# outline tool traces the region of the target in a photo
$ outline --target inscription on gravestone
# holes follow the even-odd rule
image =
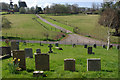
[[[4,55],[11,56],[11,47],[0,47],[2,52],[1,51],[2,55],[1,53],[2,57]]]
[[[33,53],[32,48],[25,48],[25,57],[33,58]]]
[[[49,54],[36,54],[35,57],[35,64],[36,70],[45,70],[43,71],[49,70]]]
[[[11,43],[11,48],[12,52],[14,50],[19,50],[19,42],[13,41]]]
[[[13,59],[16,58],[15,63],[20,63],[19,64],[19,67],[23,69],[24,71],[26,69],[26,65],[25,56],[25,51],[23,50],[14,50],[13,53]],[[18,62],[18,59],[20,59],[20,61]]]
[[[64,70],[75,71],[75,59],[64,59]]]
[[[88,47],[88,54],[92,54],[92,47]]]
[[[101,59],[87,59],[87,71],[100,71],[101,69]]]

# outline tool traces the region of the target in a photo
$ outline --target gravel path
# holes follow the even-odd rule
[[[55,27],[63,31],[66,31],[67,33],[71,33],[73,34],[68,34],[68,37],[66,39],[59,41],[57,41],[61,44],[75,44],[73,43],[78,44],[90,44],[88,45],[92,44],[91,45],[95,44],[95,43],[99,45],[102,44],[107,44],[105,42],[93,39],[87,37],[81,36],[77,34],[72,33],[72,32],[61,27],[51,23],[44,19],[38,15],[36,14],[37,17],[40,18],[40,19],[48,24],[50,24],[50,25]]]
[[[37,14],[36,15],[36,16],[46,23],[50,25],[55,27],[55,28],[59,29],[64,32],[68,33],[72,33],[72,32],[61,27],[51,23],[41,17]]]

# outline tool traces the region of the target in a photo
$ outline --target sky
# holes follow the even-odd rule
[[[65,3],[72,4],[77,4],[81,7],[91,7],[91,6],[93,2],[97,4],[100,4],[104,1],[108,1],[106,0],[22,0],[20,1],[25,1],[26,2],[28,7],[30,7],[38,5],[38,6],[43,8],[47,6],[48,4],[49,6],[53,4],[51,3],[63,4],[67,4]],[[10,3],[10,0],[0,0],[0,2],[3,2]],[[12,0],[13,2],[13,4],[18,4],[18,0]]]

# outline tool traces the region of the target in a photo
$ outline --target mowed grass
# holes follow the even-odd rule
[[[90,35],[93,39],[94,38],[101,40],[107,41],[107,29],[109,29],[99,25],[98,22],[100,15],[83,15],[79,14],[81,15],[75,15],[61,16],[57,16],[45,15],[41,15],[43,16],[50,17],[45,19],[47,19],[47,20],[62,27],[67,28],[59,24],[65,24],[63,25],[68,24],[65,26],[69,25],[73,26],[71,27],[68,26],[69,30],[68,28],[69,31],[71,28],[71,32],[74,27],[78,27],[80,30],[80,35],[86,36]],[[111,42],[116,43],[118,43],[118,37],[112,36],[111,37]],[[57,22],[50,19],[48,18],[51,18],[57,20]],[[113,32],[116,30],[112,29],[111,28],[111,32]]]
[[[93,48],[93,52],[95,52],[95,55],[88,55],[87,53],[87,49],[83,48],[83,46],[80,46],[80,45],[74,48],[73,49],[72,45],[58,45],[63,48],[63,51],[62,51],[55,49],[55,45],[53,48],[54,53],[50,53],[49,55],[50,59],[50,71],[44,71],[44,75],[45,74],[48,76],[46,77],[38,77],[41,78],[117,78],[118,76],[118,51],[114,46],[114,48],[107,51],[107,50],[102,48],[102,47]],[[11,62],[7,60],[12,60],[12,57],[7,59],[3,59],[2,62],[2,77],[5,78],[33,78],[33,73],[28,71],[31,70],[35,70],[35,56],[32,57],[34,58],[26,58],[26,64],[27,70],[21,71],[20,70],[19,74],[10,74],[8,69],[8,65],[7,64]],[[87,59],[90,58],[101,58],[101,71],[87,71]],[[47,53],[49,51],[48,44],[42,44],[45,46],[39,46],[39,44],[37,43],[31,44],[33,43],[27,43],[27,45],[23,45],[23,43],[20,43],[20,50],[24,50],[24,48],[31,48],[33,49],[33,53],[35,53],[37,48],[40,48],[42,52],[43,53]],[[74,58],[75,60],[75,68],[76,68],[75,72],[68,71],[64,71],[64,59],[68,59],[66,58]],[[6,43],[1,44],[4,46],[5,44]],[[55,53],[57,54],[54,54]]]
[[[39,23],[32,19],[32,18],[36,18],[37,17],[33,14],[11,14],[9,15],[5,15],[5,16],[12,24],[11,23],[11,28],[9,29],[3,29],[2,27],[2,35],[5,36],[19,37],[25,39],[34,39],[38,40],[47,38],[46,37],[45,35],[44,37],[44,33],[48,33],[49,35],[49,39],[54,39],[56,36],[57,35],[61,32],[53,30],[48,30],[41,25]]]

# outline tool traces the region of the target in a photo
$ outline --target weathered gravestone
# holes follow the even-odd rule
[[[43,46],[41,42],[40,41],[40,46]]]
[[[97,46],[98,45],[94,44],[93,47],[96,48]]]
[[[27,48],[23,49],[25,50],[25,57],[33,58],[33,53],[32,48]]]
[[[49,54],[35,54],[35,64],[36,70],[45,70],[43,71],[49,70]]]
[[[14,50],[19,50],[19,42],[13,41],[11,43],[11,48],[12,52]]]
[[[23,45],[26,45],[26,41],[25,42],[24,40]]]
[[[36,53],[38,54],[41,53],[41,49],[36,49]]]
[[[59,47],[59,43],[55,43],[55,46],[58,47]]]
[[[106,45],[102,45],[102,48],[106,48]]]
[[[86,45],[85,43],[84,48],[87,48],[87,44]]]
[[[24,70],[26,69],[26,65],[25,56],[25,51],[23,50],[14,50],[13,53],[13,59],[16,58],[15,63],[20,65],[19,66],[19,67]],[[20,59],[20,61],[17,60]]]
[[[87,59],[87,71],[100,71],[101,69],[101,59]]]
[[[92,47],[88,47],[88,54],[92,54]]]
[[[73,44],[72,47],[76,47],[76,44]]]
[[[48,53],[53,53],[52,48],[53,47],[52,44],[49,44],[48,48],[49,46],[49,50]]]
[[[120,45],[117,45],[116,48],[119,49],[120,49]]]
[[[75,71],[75,59],[64,59],[64,70]]]
[[[110,45],[109,48],[113,48],[113,45]]]
[[[1,51],[2,51],[0,55],[3,56],[4,55],[11,56],[11,47],[0,47]]]

